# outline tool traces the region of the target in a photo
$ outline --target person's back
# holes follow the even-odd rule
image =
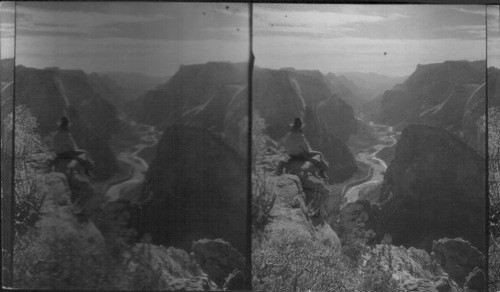
[[[317,165],[320,170],[320,176],[327,179],[326,172],[329,167],[328,162],[324,158],[321,152],[313,151],[311,147],[303,133],[302,126],[303,128],[302,118],[295,118],[294,123],[291,125],[292,127],[288,133],[282,138],[281,143],[285,147],[285,152],[289,155],[291,159],[304,159],[308,160]],[[281,163],[278,167],[277,174],[281,174],[286,163]]]
[[[77,149],[76,144],[71,134],[68,130],[60,128],[59,128],[53,139],[53,149],[57,156],[58,155],[73,151]]]
[[[86,151],[78,149],[76,144],[69,130],[69,121],[67,117],[63,117],[60,124],[59,128],[53,139],[52,145],[53,149],[56,154],[56,159],[69,160],[76,159],[79,163],[85,167],[85,173],[90,176],[90,171],[93,167],[93,163],[88,155]]]
[[[311,148],[304,135],[301,129],[292,128],[289,133],[287,133],[283,139],[283,145],[287,154],[291,156],[297,156],[301,155],[305,152],[310,152]]]

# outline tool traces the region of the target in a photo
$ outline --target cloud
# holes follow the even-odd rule
[[[172,75],[181,64],[190,64],[205,63],[211,61],[248,61],[248,42],[221,42],[217,40],[150,40],[138,41],[126,38],[96,39],[91,41],[83,39],[72,38],[60,43],[60,37],[50,36],[39,40],[34,45],[32,38],[26,37],[18,39],[17,48],[17,62],[26,66],[38,68],[43,68],[51,66],[56,66],[67,69],[81,69],[87,72],[106,71],[132,71],[139,72],[154,76],[161,76]],[[92,49],[88,50],[90,45]]]
[[[445,26],[437,29],[443,31],[459,33],[464,34],[464,38],[469,37],[475,37],[485,39],[486,35],[486,26],[484,25],[458,25],[454,26]]]
[[[356,31],[355,24],[364,24],[377,23],[399,19],[408,17],[400,13],[394,13],[387,15],[379,15],[348,12],[341,12],[327,11],[323,12],[312,10],[303,11],[279,9],[271,8],[271,5],[259,5],[254,8],[254,32],[265,34],[277,34],[281,33],[288,34],[296,34],[304,36],[310,35],[315,37],[320,36],[333,36],[335,37],[344,36],[344,32]]]
[[[456,7],[452,7],[453,10],[464,13],[471,14],[481,15],[484,16],[485,14],[485,9],[478,9],[468,8]]]
[[[236,4],[224,5],[220,3],[212,4],[207,3],[198,5],[191,3],[150,3],[139,6],[135,3],[117,3],[112,5],[116,10],[129,12],[131,7],[149,8],[147,13],[134,15],[130,14],[121,14],[105,12],[96,12],[92,10],[85,12],[79,11],[87,7],[80,4],[72,6],[74,11],[67,10],[70,6],[60,4],[65,8],[60,10],[60,6],[55,6],[50,10],[42,4],[35,7],[29,6],[25,7],[20,5],[18,16],[18,34],[32,37],[57,36],[72,38],[108,38],[112,37],[129,38],[138,40],[153,39],[175,40],[190,39],[207,39],[232,40],[236,38],[241,38],[242,33],[238,33],[238,29],[243,30],[248,26],[248,9],[245,14],[246,5]],[[150,10],[153,6],[157,10]]]
[[[463,59],[476,60],[485,58],[485,40],[439,39],[418,39],[413,40],[403,39],[375,39],[369,38],[347,37],[332,39],[319,39],[313,43],[309,42],[304,42],[302,38],[289,36],[279,38],[263,36],[254,40],[254,51],[257,65],[264,67],[278,68],[290,66],[302,69],[318,69],[324,72],[340,72],[344,71],[377,72],[387,75],[407,75],[414,71],[417,64],[435,63],[447,60],[456,60]],[[382,54],[387,51],[387,55]]]

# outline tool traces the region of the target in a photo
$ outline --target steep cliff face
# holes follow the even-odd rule
[[[475,149],[484,157],[487,148],[486,141],[486,101],[486,87],[484,83],[473,93],[471,95],[464,108],[464,113],[462,118],[461,131],[461,136],[471,147]]]
[[[27,106],[40,123],[38,129],[43,136],[57,129],[57,123],[63,114],[71,119],[73,135],[79,147],[88,150],[90,154],[96,163],[95,176],[99,178],[109,177],[116,169],[116,161],[107,141],[120,125],[114,107],[94,91],[88,77],[83,71],[71,70],[46,69],[42,70],[17,66],[16,71],[16,102]]]
[[[134,212],[135,219],[132,221],[141,237],[147,233],[151,234],[154,243],[158,243],[186,248],[190,248],[192,241],[202,238],[221,238],[230,243],[244,254],[247,245],[246,238],[247,182],[246,161],[234,150],[217,137],[206,130],[183,125],[173,125],[165,129],[157,148],[156,158],[148,170],[138,208]]]
[[[321,121],[326,127],[329,131],[333,133],[340,139],[346,143],[351,135],[356,133],[357,129],[357,122],[354,116],[354,112],[352,107],[348,105],[345,101],[339,98],[335,95],[331,95],[328,99],[322,101],[318,104],[317,111],[318,116]]]
[[[247,84],[247,63],[210,62],[205,64],[181,66],[175,75],[170,78],[165,84],[153,90],[148,91],[145,95],[133,101],[126,107],[128,112],[139,121],[160,126],[166,126],[176,123],[184,123],[189,122],[191,115],[184,116],[196,107],[201,107],[217,98],[217,91],[226,86],[243,86]],[[224,112],[225,108],[223,107],[217,111]]]
[[[298,90],[297,84],[293,82],[290,76],[290,72],[282,70],[261,69],[257,68],[254,70],[253,87],[253,108],[260,116],[266,120],[267,128],[267,133],[274,139],[279,139],[285,134],[289,127],[289,123],[292,122],[294,117],[299,117],[304,118],[306,105],[305,100]]]
[[[293,290],[298,280],[287,276],[293,273],[287,269],[301,270],[302,266],[292,267],[292,262],[300,265],[304,258],[315,257],[320,260],[333,256],[340,247],[340,240],[329,224],[324,221],[325,214],[322,208],[323,201],[328,194],[325,182],[314,174],[316,170],[314,166],[308,162],[295,161],[288,166],[289,174],[278,176],[266,176],[261,178],[275,200],[269,215],[271,219],[263,229],[252,233],[253,243],[252,249],[253,279],[253,288],[257,290],[271,290],[278,287],[282,290]],[[266,166],[274,165],[273,161],[279,159],[279,155],[266,157]],[[329,269],[335,268],[327,265],[323,266],[318,263],[326,274]],[[316,270],[302,272],[317,276],[320,272]],[[281,283],[272,282],[278,277],[283,277]],[[309,279],[302,278],[299,282],[309,282]],[[313,287],[318,283],[311,283],[308,287]],[[305,286],[299,285],[299,289],[303,290]],[[315,255],[307,254],[312,250]],[[300,254],[294,257],[294,253]]]
[[[379,217],[377,221],[377,234],[382,235],[386,233],[392,234],[393,243],[422,248],[430,250],[432,240],[444,237],[462,237],[470,242],[481,251],[484,251],[485,243],[484,229],[485,211],[485,160],[468,145],[452,134],[440,128],[422,125],[411,125],[404,129],[396,146],[395,157],[389,166],[384,178]]]
[[[304,134],[310,143],[312,148],[323,153],[323,154],[330,164],[328,175],[334,182],[341,182],[351,177],[357,170],[353,155],[345,142],[340,139],[325,127],[319,118],[310,108],[306,108],[306,115],[304,120],[306,127],[304,130]]]
[[[408,124],[419,123],[441,127],[460,135],[473,146],[477,151],[484,152],[484,144],[479,142],[477,136],[484,136],[476,124],[484,113],[485,95],[484,85],[485,80],[484,61],[471,62],[465,61],[447,61],[443,63],[418,65],[415,71],[403,84],[396,86],[391,90],[386,91],[380,99],[380,111],[376,118],[382,122],[391,124],[402,128]]]
[[[254,72],[253,97],[253,110],[266,121],[266,131],[272,139],[279,140],[286,134],[294,117],[301,117],[305,124],[304,133],[309,142],[314,149],[322,152],[330,163],[330,169],[328,174],[333,180],[342,181],[350,177],[356,170],[354,159],[345,142],[356,129],[356,121],[354,117],[352,108],[330,91],[323,76],[318,71],[274,70],[257,68]]]

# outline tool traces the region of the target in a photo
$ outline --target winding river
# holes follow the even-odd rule
[[[149,166],[145,160],[138,156],[141,151],[146,148],[155,146],[158,142],[159,132],[152,126],[144,125],[131,122],[130,124],[134,130],[140,137],[140,142],[126,149],[125,151],[121,152],[117,155],[117,159],[131,166],[132,172],[131,177],[122,182],[110,186],[105,193],[106,201],[107,203],[115,201],[121,198],[127,197],[139,191],[145,177],[145,174]]]
[[[369,178],[365,178],[359,181],[364,181],[363,183],[357,184],[348,188],[344,187],[342,193],[347,200],[347,202],[356,202],[359,198],[359,192],[368,187],[382,183],[387,166],[383,160],[377,157],[377,155],[382,149],[393,146],[397,142],[395,137],[396,133],[394,131],[393,127],[389,126],[381,125],[370,122],[368,123],[374,130],[375,137],[377,138],[380,143],[370,147],[361,152],[356,155],[356,160],[371,166],[368,176],[372,176]]]

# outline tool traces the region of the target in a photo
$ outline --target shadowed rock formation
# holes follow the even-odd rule
[[[231,290],[243,290],[246,288],[245,283],[245,279],[238,284],[237,278],[244,275],[245,267],[245,258],[235,249],[228,243],[219,239],[212,240],[204,239],[193,242],[192,249],[197,262],[200,266],[219,287],[233,286]]]
[[[481,272],[473,271],[476,269],[484,269],[485,265],[485,256],[477,249],[469,244],[470,243],[460,238],[452,239],[445,238],[433,242],[432,249],[434,255],[437,261],[450,276],[462,286],[466,281],[467,278],[473,279],[468,282],[477,282],[477,278]],[[473,274],[468,277],[468,276],[471,272]]]
[[[461,140],[452,134],[440,128],[421,125],[411,125],[404,129],[396,147],[395,157],[389,166],[384,178],[383,189],[376,230],[380,237],[387,233],[392,235],[394,244],[398,245],[413,246],[430,250],[432,241],[444,237],[462,237],[471,242],[473,246],[484,252],[485,244],[485,161],[480,155]]]
[[[410,124],[417,123],[431,125],[444,128],[458,135],[470,144],[474,149],[483,154],[485,149],[484,134],[485,129],[484,125],[485,105],[485,66],[484,61],[469,62],[465,61],[447,61],[442,63],[418,65],[415,71],[401,84],[396,85],[393,89],[386,91],[379,99],[379,112],[374,115],[381,122],[390,124],[402,128]]]
[[[240,252],[244,253],[247,245],[246,237],[247,207],[247,165],[245,160],[219,138],[204,129],[181,125],[174,125],[166,128],[157,147],[157,154],[147,173],[142,194],[139,200],[139,207],[135,209],[133,222],[140,236],[149,233],[152,237],[154,243],[159,243],[167,246],[172,245],[177,247],[190,248],[192,241],[202,238],[221,238],[237,248]]]

